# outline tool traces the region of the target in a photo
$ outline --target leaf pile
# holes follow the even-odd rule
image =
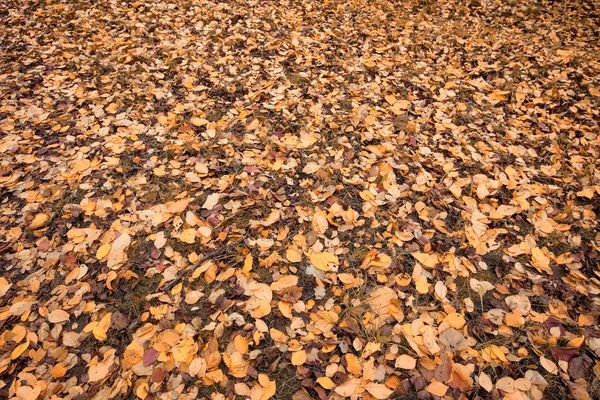
[[[0,7],[0,397],[20,399],[322,399],[593,399],[600,395],[600,167],[600,18],[598,1],[345,1],[140,0],[6,1]]]

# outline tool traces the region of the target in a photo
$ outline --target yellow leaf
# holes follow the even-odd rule
[[[590,199],[592,199],[594,196],[596,192],[596,191],[594,187],[585,187],[584,189],[576,193],[578,197],[586,197]]]
[[[389,104],[394,105],[399,100],[392,94],[385,96],[385,99]]]
[[[407,110],[409,109],[411,104],[410,101],[406,100],[402,99],[404,100],[400,100],[394,105],[396,106],[400,109]]]
[[[285,343],[288,339],[286,335],[282,332],[277,329],[273,328],[272,327],[269,331],[271,338],[277,343]]]
[[[445,317],[443,321],[447,323],[451,328],[458,329],[462,329],[466,322],[465,318],[461,314],[457,313],[450,313]]]
[[[72,167],[72,170],[77,173],[82,172],[90,168],[91,164],[91,161],[87,159],[83,159],[75,162]]]
[[[253,259],[251,253],[248,253],[245,258],[243,267],[242,271],[247,277],[249,273],[252,269],[253,263]]]
[[[317,379],[317,383],[321,386],[326,389],[331,389],[335,387],[336,386],[335,383],[328,377],[324,376]]]
[[[147,398],[149,394],[149,387],[148,382],[144,381],[138,381],[136,384],[135,389],[135,393],[138,398],[143,399]]]
[[[325,252],[323,253],[310,253],[309,259],[312,265],[316,268],[323,271],[329,271],[333,270],[333,268],[338,266],[339,262],[338,257],[334,254]]]
[[[107,266],[112,269],[117,269],[121,265],[127,260],[127,256],[124,250],[130,245],[131,241],[130,235],[126,233],[122,233],[113,243],[110,250],[107,261]]]
[[[306,362],[307,358],[306,352],[303,350],[298,350],[300,351],[293,352],[291,358],[291,364],[297,366],[302,365]]]
[[[547,272],[552,274],[552,271],[549,265],[550,264],[550,260],[543,252],[539,247],[536,247],[531,250],[532,258],[532,263],[538,270]]]
[[[578,348],[582,345],[585,340],[585,336],[579,336],[581,337],[576,337],[572,339],[568,342],[567,347],[571,347]]]
[[[518,211],[517,207],[509,205],[500,205],[497,209],[496,211],[504,216],[511,216],[517,212]]]
[[[125,361],[132,365],[135,365],[142,361],[144,350],[143,346],[139,342],[135,341],[128,345],[123,354],[123,357]]]
[[[111,247],[111,245],[109,244],[105,244],[101,246],[100,246],[97,251],[96,254],[96,258],[99,260],[103,259],[105,256],[109,254]]]
[[[261,396],[259,400],[267,400],[274,396],[276,392],[276,382],[274,381],[270,381],[266,375],[264,374],[260,374],[259,377],[259,382],[260,384],[263,388]],[[263,375],[266,378],[262,379]]]
[[[302,255],[298,249],[294,247],[291,247],[286,250],[286,259],[290,262],[294,263],[301,262],[302,260]]]
[[[223,355],[225,364],[229,367],[229,375],[238,378],[245,378],[248,371],[249,365],[249,361],[240,353],[235,351],[230,355],[223,353]]]
[[[96,339],[100,341],[103,341],[107,339],[107,335],[106,335],[111,325],[111,321],[112,313],[107,313],[98,323],[94,328],[92,332]]]
[[[554,231],[554,227],[552,225],[549,220],[542,220],[544,221],[539,221],[536,225],[537,229],[545,233],[550,234]]]
[[[58,309],[53,311],[48,314],[48,321],[52,323],[59,323],[69,321],[70,317],[68,313],[61,309]]]
[[[419,252],[414,252],[410,254],[419,261],[424,266],[429,268],[433,268],[439,263],[439,259],[437,255],[435,254],[430,254]]]
[[[381,349],[381,343],[377,342],[368,342],[364,348],[362,354],[362,358],[366,359],[368,357]]]
[[[377,272],[381,272],[388,268],[392,264],[392,259],[387,255],[374,250],[374,251],[369,252],[363,261],[361,265],[361,269],[371,269]]]
[[[118,105],[114,102],[110,104],[105,108],[105,111],[111,114],[115,114],[118,109]]]
[[[343,383],[336,387],[334,391],[339,395],[345,397],[349,397],[353,395],[362,384],[361,380],[358,378],[352,378],[344,381]]]
[[[237,335],[234,339],[234,343],[233,341],[235,351],[236,351],[242,354],[246,354],[247,353],[249,349],[248,342],[243,336],[239,335]]]
[[[11,357],[10,355],[11,360],[14,360],[21,356],[29,346],[29,341],[27,341],[18,346],[11,352]]]
[[[185,243],[192,244],[195,242],[196,233],[195,229],[191,228],[189,228],[183,230],[179,238],[179,240]]]
[[[31,223],[30,222],[29,229],[31,230],[35,230],[40,228],[46,225],[46,224],[49,220],[49,216],[46,214],[41,213],[36,215]]]
[[[378,317],[377,326],[381,326],[390,313],[390,309],[393,301],[398,300],[398,296],[394,290],[388,287],[382,286],[371,291],[368,296],[367,303],[370,307],[372,312]]]
[[[426,388],[426,390],[430,393],[435,395],[441,397],[445,395],[448,388],[446,385],[440,382],[431,382]]]
[[[10,288],[12,285],[13,284],[9,283],[7,279],[3,277],[0,277],[0,297],[3,297]]]
[[[416,289],[419,294],[427,294],[429,291],[429,286],[430,286],[426,279],[426,278],[421,276],[416,279],[415,284]]]
[[[258,375],[258,381],[261,386],[264,387],[269,386],[267,385],[271,382],[267,374],[262,373]]]

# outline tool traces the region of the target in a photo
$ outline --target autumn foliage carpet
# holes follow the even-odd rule
[[[103,0],[5,0],[0,3],[0,399],[249,399],[253,400],[426,399],[600,399],[600,168],[600,2],[594,1],[266,0]]]

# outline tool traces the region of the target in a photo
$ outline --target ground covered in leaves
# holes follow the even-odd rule
[[[321,399],[592,399],[600,397],[600,229],[599,108],[600,92],[600,4],[594,1],[235,1],[188,0],[124,1],[6,1],[0,7],[0,397],[23,399]]]

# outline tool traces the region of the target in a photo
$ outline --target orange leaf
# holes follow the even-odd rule
[[[304,350],[300,350],[292,353],[291,361],[292,365],[299,366],[297,365],[302,365],[306,362],[307,358],[306,352]]]
[[[416,364],[417,360],[414,358],[406,354],[403,354],[398,357],[395,362],[395,367],[409,370],[413,370],[416,366]]]
[[[431,382],[426,388],[426,390],[430,393],[435,395],[441,397],[445,395],[448,388],[446,385],[440,382]]]
[[[61,363],[57,363],[59,364],[54,365],[51,371],[51,374],[53,378],[60,378],[64,376],[66,374],[67,370],[63,364]]]
[[[335,383],[328,377],[324,376],[317,379],[317,383],[321,386],[326,389],[331,389],[335,387],[336,386]]]
[[[11,360],[14,360],[20,357],[25,351],[29,346],[29,341],[27,341],[18,346],[11,352],[11,357],[10,355]]]

